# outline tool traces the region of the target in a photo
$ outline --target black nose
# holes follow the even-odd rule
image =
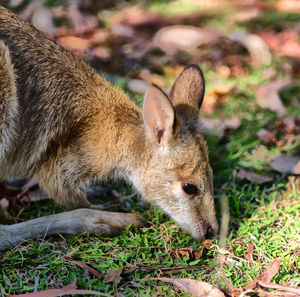
[[[215,234],[215,233],[211,226],[210,225],[207,229],[205,236],[206,239],[213,237]]]

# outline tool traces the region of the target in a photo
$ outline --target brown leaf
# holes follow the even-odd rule
[[[115,284],[113,285],[118,285],[120,282],[122,277],[121,276],[122,271],[123,273],[123,269],[109,269],[106,274],[104,280],[103,280],[105,283],[112,282]]]
[[[169,255],[171,256],[169,257],[176,258],[185,258],[183,257],[189,258],[193,258],[193,248],[177,248],[172,250],[171,250]]]
[[[233,90],[236,86],[233,84],[228,85],[228,84],[226,85],[221,85],[217,87],[207,94],[204,99],[201,107],[201,111],[205,114],[209,115],[210,114],[219,106],[223,104],[227,101],[229,95]]]
[[[250,172],[241,168],[238,173],[237,177],[240,179],[246,179],[252,182],[256,182],[260,184],[272,181],[273,179],[270,177],[262,175],[256,173]]]
[[[249,283],[242,288],[245,290],[250,290],[256,287],[258,281],[270,282],[272,278],[276,275],[279,269],[281,260],[280,258],[276,258],[266,270],[260,274],[254,279]]]
[[[140,94],[145,94],[146,91],[149,85],[146,81],[137,79],[132,79],[128,82],[127,86],[130,91]]]
[[[278,290],[283,291],[294,294],[298,296],[300,296],[300,289],[299,287],[297,288],[285,285],[276,284],[270,283],[266,281],[259,281],[258,284],[263,287],[268,288],[274,289]]]
[[[205,118],[200,119],[200,129],[203,134],[213,134],[213,133],[220,137],[222,137],[223,136],[226,129],[237,129],[240,125],[240,120],[237,116],[229,119],[203,119]]]
[[[279,156],[275,158],[274,158],[271,163],[271,168],[279,172],[284,173],[300,174],[300,157],[296,156]]]
[[[103,278],[106,276],[100,273],[96,270],[88,265],[80,261],[74,260],[72,260],[71,263],[73,263],[84,269],[86,269],[93,275],[99,278]]]
[[[174,279],[163,277],[161,278],[151,278],[148,280],[159,280],[165,282],[169,282],[175,285],[184,291],[189,293],[194,296],[201,297],[225,297],[221,290],[213,286],[208,283],[200,281],[187,278],[181,279]]]
[[[259,32],[258,34],[268,45],[271,50],[279,53],[285,56],[293,57],[295,58],[299,58],[300,56],[300,44],[298,38],[298,33],[295,31],[290,30],[286,30],[279,33],[275,33],[271,31],[263,32]]]
[[[170,257],[175,258],[183,258],[185,257],[191,259],[196,259],[196,260],[200,259],[205,248],[206,249],[210,250],[213,245],[212,241],[208,239],[205,240],[203,240],[200,246],[200,250],[195,250],[194,252],[193,248],[189,247],[185,248],[177,248],[170,251]]]
[[[263,144],[268,146],[273,145],[275,145],[277,141],[276,136],[274,132],[266,129],[260,129],[256,134]]]
[[[249,242],[248,245],[248,256],[247,254],[248,258],[248,260],[250,263],[253,259],[253,242]]]
[[[89,40],[74,36],[66,36],[64,37],[59,37],[57,41],[63,46],[72,51],[73,50],[78,50],[83,51],[89,48],[90,46],[90,42]]]
[[[177,50],[189,50],[197,47],[202,45],[215,44],[219,41],[220,35],[215,30],[205,29],[201,29],[197,27],[184,25],[176,25],[172,26],[167,26],[157,31],[153,39],[154,43],[160,48],[168,53],[172,53]]]
[[[234,41],[239,42],[247,49],[254,63],[259,65],[260,64],[270,64],[271,60],[272,57],[267,44],[266,43],[259,35],[254,34],[242,33],[238,32],[229,37],[231,38],[230,39]]]
[[[10,295],[9,297],[17,296],[22,297],[53,297],[67,295],[84,295],[84,294],[88,295],[92,295],[109,296],[109,295],[97,291],[77,289],[76,283],[76,279],[74,279],[70,284],[60,289],[53,289],[30,293],[15,295]]]
[[[256,96],[259,106],[264,107],[262,108],[267,108],[275,112],[280,116],[282,116],[286,113],[286,109],[283,105],[279,96],[279,91],[291,85],[292,81],[292,80],[289,76],[284,79],[278,80],[268,83],[262,85],[258,87]]]

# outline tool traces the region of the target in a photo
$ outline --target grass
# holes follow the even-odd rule
[[[249,67],[248,74],[231,79],[224,79],[218,72],[218,68],[203,67],[207,80],[208,90],[213,89],[216,80],[229,83],[233,81],[239,90],[237,94],[231,96],[226,104],[215,111],[211,116],[217,118],[221,113],[227,117],[238,114],[242,119],[240,129],[230,133],[221,141],[213,135],[207,138],[214,175],[217,216],[221,218],[220,198],[224,193],[229,202],[231,220],[226,246],[228,253],[222,264],[224,274],[231,284],[236,287],[243,286],[268,267],[274,258],[280,257],[282,262],[279,272],[273,280],[277,283],[296,286],[300,284],[299,275],[299,234],[300,222],[299,215],[300,179],[292,176],[274,173],[270,168],[268,159],[282,152],[280,148],[274,147],[269,148],[262,145],[255,135],[257,131],[277,119],[275,114],[259,107],[255,100],[255,87],[250,86],[262,84],[268,81],[260,75],[264,69],[275,69],[277,78],[283,76],[280,65],[282,60],[275,58],[271,66]],[[199,269],[191,271],[187,269],[171,277],[181,278],[188,277],[208,282],[220,287],[225,286],[220,273],[218,238],[213,239],[214,246],[211,250],[205,251],[200,260],[182,259],[172,259],[169,254],[172,249],[184,247],[199,249],[200,244],[160,211],[149,205],[140,204],[135,196],[130,203],[133,211],[137,211],[140,215],[151,223],[151,227],[139,229],[130,226],[121,232],[120,236],[112,238],[104,238],[86,235],[70,236],[60,235],[29,241],[1,254],[0,263],[0,291],[2,295],[32,292],[38,277],[38,290],[61,287],[68,284],[76,277],[78,287],[114,294],[114,286],[90,275],[70,261],[79,260],[91,266],[104,274],[110,269],[130,268],[142,264],[155,266],[159,269],[150,271],[136,270],[130,273],[124,273],[117,289],[125,296],[184,296],[180,290],[170,285],[146,279],[150,277],[171,276],[158,268],[165,267],[199,265]],[[33,204],[26,208],[21,217],[27,219],[42,215],[60,212],[65,209],[49,201],[41,201]],[[241,167],[246,167],[252,171],[273,177],[273,182],[261,185],[237,179],[237,169]],[[288,101],[289,97],[299,98],[299,88],[294,87],[281,94],[288,109],[288,115],[299,115],[295,101]],[[115,185],[120,192],[127,194],[132,191],[130,186],[119,183]],[[253,260],[249,262],[247,258],[248,245],[251,241],[254,246]],[[119,87],[124,88],[126,80],[115,75]],[[164,3],[156,0],[156,6],[160,9]],[[265,20],[268,24],[273,22],[271,16]],[[11,214],[16,215],[18,210],[13,208]],[[141,102],[141,98],[137,96],[137,101]]]

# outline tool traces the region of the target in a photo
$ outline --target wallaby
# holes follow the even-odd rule
[[[154,84],[150,85],[145,93],[142,111],[120,90],[109,83],[85,63],[18,16],[0,6],[0,181],[13,177],[34,177],[51,198],[57,202],[72,208],[84,208],[76,210],[39,218],[12,225],[0,225],[0,251],[13,246],[26,239],[58,233],[74,234],[84,232],[108,236],[116,234],[121,228],[129,224],[143,226],[143,221],[137,214],[118,213],[95,210],[87,199],[84,192],[85,186],[94,181],[100,181],[109,177],[122,178],[131,183],[144,199],[161,208],[194,237],[200,239],[206,236],[216,234],[218,227],[214,209],[212,172],[209,162],[207,145],[199,131],[198,114],[203,99],[205,86],[202,71],[195,65],[188,65],[175,80],[169,96]]]

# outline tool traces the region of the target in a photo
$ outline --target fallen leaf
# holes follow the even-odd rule
[[[243,32],[235,32],[229,36],[230,40],[241,43],[248,51],[254,63],[259,65],[260,64],[270,64],[272,57],[267,44],[266,43],[259,35],[254,34],[250,34]]]
[[[293,13],[298,12],[300,12],[300,2],[297,0],[281,0],[276,3],[276,8],[281,11],[289,12]]]
[[[258,284],[263,287],[268,288],[274,289],[287,292],[289,293],[296,294],[296,296],[300,296],[300,289],[299,287],[297,288],[285,285],[283,285],[271,283],[264,281],[259,281]]]
[[[219,41],[220,35],[215,30],[205,29],[201,29],[197,27],[184,25],[175,25],[173,26],[167,26],[157,31],[153,38],[154,43],[161,49],[168,53],[172,53],[178,50],[189,50],[197,47],[203,45],[208,45],[215,44]]]
[[[273,145],[275,145],[277,141],[276,136],[274,132],[266,129],[260,129],[256,134],[263,144],[268,146]]]
[[[192,295],[198,297],[225,297],[221,290],[213,286],[208,283],[200,281],[187,278],[181,279],[174,279],[163,277],[159,278],[150,278],[146,280],[158,280],[164,282],[169,282],[175,285],[184,291],[187,292]]]
[[[253,242],[249,242],[248,245],[248,250],[247,257],[248,255],[248,260],[250,263],[253,259]]]
[[[290,78],[289,76],[284,79],[278,80],[264,84],[258,87],[256,96],[258,104],[263,108],[267,108],[275,112],[280,116],[282,116],[286,113],[286,109],[283,105],[279,96],[279,91],[291,85],[292,81],[291,76]]]
[[[255,288],[258,282],[259,281],[270,282],[272,278],[276,275],[279,269],[281,260],[280,258],[275,258],[268,268],[249,283],[242,288],[245,290],[251,290]]]
[[[146,91],[149,85],[150,84],[142,80],[136,79],[131,79],[127,84],[128,89],[133,92],[136,93],[141,94],[145,94]]]
[[[58,42],[63,46],[72,51],[73,50],[78,50],[83,51],[89,48],[90,46],[90,42],[89,40],[74,36],[65,36],[57,39]]]
[[[9,297],[17,296],[22,297],[53,297],[67,295],[85,295],[83,294],[91,295],[110,296],[110,295],[96,291],[89,290],[85,290],[77,289],[76,283],[76,279],[74,279],[70,284],[60,289],[52,289],[31,293],[22,294],[16,295],[9,295]]]
[[[247,9],[243,9],[236,11],[235,16],[234,14],[234,19],[236,22],[240,22],[242,23],[252,21],[261,17],[262,15],[262,11],[256,7],[250,8],[248,7]],[[232,18],[232,15],[229,16]]]
[[[201,106],[201,110],[203,113],[208,115],[212,113],[216,108],[217,107],[225,103],[226,103],[228,97],[235,87],[235,84],[229,84],[225,85],[221,85],[215,88],[206,95]]]
[[[226,129],[237,129],[240,125],[240,120],[237,116],[232,118],[226,119],[203,119],[205,118],[200,119],[200,131],[204,134],[215,134],[220,137],[222,137],[223,136]]]
[[[163,88],[166,86],[165,79],[161,76],[157,74],[152,73],[147,69],[142,69],[138,74],[138,78],[139,78],[149,83],[153,83],[156,84],[162,88]]]
[[[86,269],[93,275],[99,278],[103,278],[106,276],[100,273],[96,270],[88,265],[80,261],[76,260],[72,260],[71,263],[73,263],[84,269]]]
[[[169,254],[171,258],[194,258],[193,253],[193,248],[175,248],[177,249],[172,249]]]
[[[163,271],[161,272],[172,274],[179,273],[183,270],[196,270],[202,267],[198,265],[185,266],[181,266],[165,267],[156,267],[148,265],[141,264],[130,268],[125,268],[123,272],[125,273],[129,273],[134,271],[137,270],[148,271],[146,270]],[[209,269],[213,269],[215,267],[213,267]]]
[[[273,179],[270,177],[262,175],[256,173],[250,172],[241,168],[238,173],[237,177],[240,179],[246,179],[252,182],[256,182],[260,184],[272,181]]]
[[[114,284],[114,285],[118,285],[120,282],[122,277],[121,276],[122,271],[123,273],[123,269],[108,269],[107,274],[105,276],[103,281],[106,283],[111,282],[115,283]]]
[[[271,164],[271,168],[279,172],[284,173],[300,174],[300,157],[296,156],[278,156],[272,160]]]
[[[190,247],[184,248],[180,248],[172,249],[169,254],[171,258],[183,258],[196,259],[196,260],[200,259],[203,253],[204,249],[208,249],[209,251],[213,245],[212,241],[208,239],[202,241],[200,246],[200,250],[192,250],[194,249]]]
[[[283,32],[277,33],[270,31],[264,31],[256,33],[266,42],[266,43],[272,51],[279,53],[282,55],[291,57],[295,58],[299,58],[300,56],[300,44],[298,38],[298,34],[300,34],[295,31],[289,30],[284,30]]]

